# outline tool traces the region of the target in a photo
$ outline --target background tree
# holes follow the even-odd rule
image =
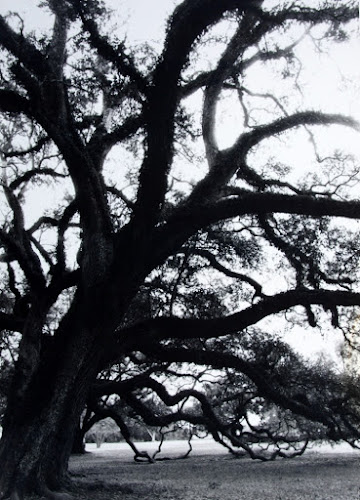
[[[272,6],[272,2],[257,0],[183,0],[169,17],[164,44],[158,53],[147,44],[135,49],[114,34],[105,34],[108,19],[103,5],[95,0],[47,0],[41,4],[53,21],[53,29],[41,34],[30,33],[18,15],[0,16],[2,145],[2,223],[0,235],[3,283],[10,299],[0,313],[1,330],[21,334],[0,442],[0,497],[20,498],[31,490],[55,499],[68,496],[57,492],[66,485],[68,460],[78,423],[86,404],[99,412],[111,412],[106,397],[115,395],[149,424],[164,426],[182,420],[205,428],[221,443],[246,450],[252,457],[267,458],[230,430],[231,422],[216,412],[220,401],[202,390],[210,369],[234,389],[232,411],[239,422],[248,392],[255,412],[273,403],[287,421],[289,412],[323,426],[333,440],[344,438],[356,445],[359,418],[354,387],[344,396],[346,388],[339,377],[308,377],[306,368],[263,331],[283,329],[286,320],[314,326],[326,321],[336,327],[346,320],[345,310],[359,304],[357,226],[340,224],[337,218],[359,219],[360,205],[354,192],[358,179],[358,166],[350,156],[331,147],[316,130],[325,126],[346,127],[351,135],[358,124],[348,116],[301,106],[301,43],[307,38],[316,52],[330,43],[346,42],[358,13],[356,2],[320,1],[310,7],[301,1]],[[300,179],[288,163],[276,158],[296,134],[305,134],[314,154],[306,178]],[[231,144],[221,147],[219,111],[225,102],[241,110],[243,119]],[[45,192],[53,193],[51,207],[34,217],[30,198]],[[261,67],[269,72],[265,94],[251,88],[251,73]],[[270,457],[286,454],[281,445],[287,437],[270,429],[260,429],[276,446]],[[170,410],[159,416],[143,399],[148,390]],[[321,408],[312,395],[316,393],[315,378],[323,385]],[[112,415],[124,434],[128,433],[120,412]],[[169,392],[169,381],[180,387],[176,392]],[[288,385],[284,375],[297,374]]]

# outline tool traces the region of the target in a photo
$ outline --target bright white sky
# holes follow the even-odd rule
[[[165,29],[165,25],[163,22],[167,14],[172,12],[174,5],[180,3],[179,0],[158,0],[154,1],[144,0],[105,0],[106,5],[113,10],[112,22],[120,27],[125,23],[129,27],[127,30],[130,38],[134,40],[157,40],[163,36]],[[26,26],[27,30],[38,29],[36,28],[49,26],[49,19],[44,10],[37,7],[39,0],[2,0],[0,3],[0,12],[2,15],[10,11],[20,13],[26,20]]]
[[[355,41],[345,49],[341,44],[332,47],[331,58],[332,62],[322,63],[315,54],[313,46],[309,43],[304,43],[301,50],[301,59],[308,62],[302,81],[311,80],[311,86],[304,85],[304,100],[308,102],[303,109],[315,107],[330,113],[343,113],[348,114],[360,120],[360,88],[359,41]],[[128,40],[134,43],[146,41],[161,43],[165,30],[165,20],[181,0],[106,0],[106,4],[115,11],[110,23],[119,26],[121,34],[126,27]],[[39,0],[0,0],[0,15],[12,11],[18,12],[25,19],[25,31],[50,28],[49,18],[37,5]],[[241,129],[242,118],[241,113],[230,113],[225,109],[219,109],[223,129],[217,134],[221,147],[228,147],[236,137]],[[326,129],[327,140],[351,152],[360,158],[360,141],[358,135],[348,129],[336,127],[332,130]],[[305,332],[297,334],[297,340],[291,343],[300,349],[311,342],[314,351],[321,351],[330,340],[325,333],[323,338]],[[304,137],[301,143],[297,142],[290,145],[292,150],[284,148],[285,160],[291,154],[292,159],[298,158],[298,168],[304,169],[309,148],[308,140]],[[268,76],[263,73],[259,65],[250,82],[252,91],[269,92]],[[346,79],[341,78],[341,74],[346,75]],[[34,217],[37,210],[34,204]]]

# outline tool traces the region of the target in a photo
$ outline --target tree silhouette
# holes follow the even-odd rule
[[[0,451],[0,498],[20,499],[31,490],[51,498],[66,498],[67,468],[75,431],[85,407],[114,418],[126,436],[126,426],[120,412],[108,405],[106,397],[114,395],[151,425],[164,426],[181,420],[206,429],[229,448],[246,450],[252,457],[269,458],[231,430],[231,425],[273,403],[288,422],[288,412],[323,426],[331,439],[354,442],[359,435],[355,387],[342,379],[322,375],[298,360],[276,339],[261,331],[274,326],[253,326],[270,317],[281,330],[287,319],[314,326],[322,320],[342,328],[346,310],[360,304],[360,294],[356,292],[358,253],[356,228],[338,224],[339,218],[355,221],[360,218],[360,204],[356,199],[357,168],[350,156],[329,147],[321,158],[316,131],[330,125],[348,129],[350,135],[358,126],[354,119],[345,115],[302,108],[296,97],[301,69],[297,49],[308,36],[318,50],[323,44],[345,42],[359,13],[355,2],[320,1],[312,8],[300,1],[271,8],[261,0],[183,0],[169,17],[164,44],[159,54],[148,44],[135,48],[105,31],[109,18],[98,0],[47,0],[41,3],[54,21],[51,33],[28,33],[25,22],[16,14],[0,18],[1,71],[0,108],[2,115],[2,223],[0,235],[2,284],[8,300],[1,304],[0,325],[5,335],[21,334],[4,420]],[[274,157],[295,134],[305,134],[314,151],[314,161],[305,180],[294,180],[289,167]],[[219,106],[227,99],[242,110],[243,122],[232,145],[219,147]],[[269,427],[259,429],[248,418],[251,434],[265,436],[275,447],[270,457],[284,456],[288,436]],[[257,67],[275,68],[264,94],[247,85],[247,75]],[[55,198],[47,209],[34,218],[31,196],[40,198],[49,192]],[[221,400],[205,388],[216,374],[230,400]],[[158,415],[143,397],[150,392],[170,409]],[[219,410],[226,403],[231,419]],[[178,390],[169,391],[169,380]]]

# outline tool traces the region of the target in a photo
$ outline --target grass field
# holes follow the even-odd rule
[[[329,447],[316,448],[295,459],[262,463],[245,458],[235,459],[221,447],[209,441],[195,441],[193,453],[186,460],[170,460],[150,464],[133,462],[131,450],[124,444],[105,444],[98,450],[92,445],[88,446],[88,453],[84,456],[76,456],[71,458],[71,471],[74,477],[76,498],[80,500],[116,500],[161,500],[251,500],[360,500],[360,452],[354,452],[345,446],[333,448]],[[164,455],[173,458],[186,450],[186,443],[173,441],[167,443]],[[141,443],[140,449],[154,450],[154,443]]]

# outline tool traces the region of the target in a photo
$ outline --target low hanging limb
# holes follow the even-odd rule
[[[131,448],[134,452],[134,461],[142,461],[143,458],[150,463],[154,461],[146,451],[139,451],[134,443],[131,438],[130,432],[127,425],[118,412],[113,409],[109,407],[102,407],[97,403],[91,401],[88,405],[92,410],[95,413],[105,418],[111,418],[118,426],[122,435],[127,443]]]

